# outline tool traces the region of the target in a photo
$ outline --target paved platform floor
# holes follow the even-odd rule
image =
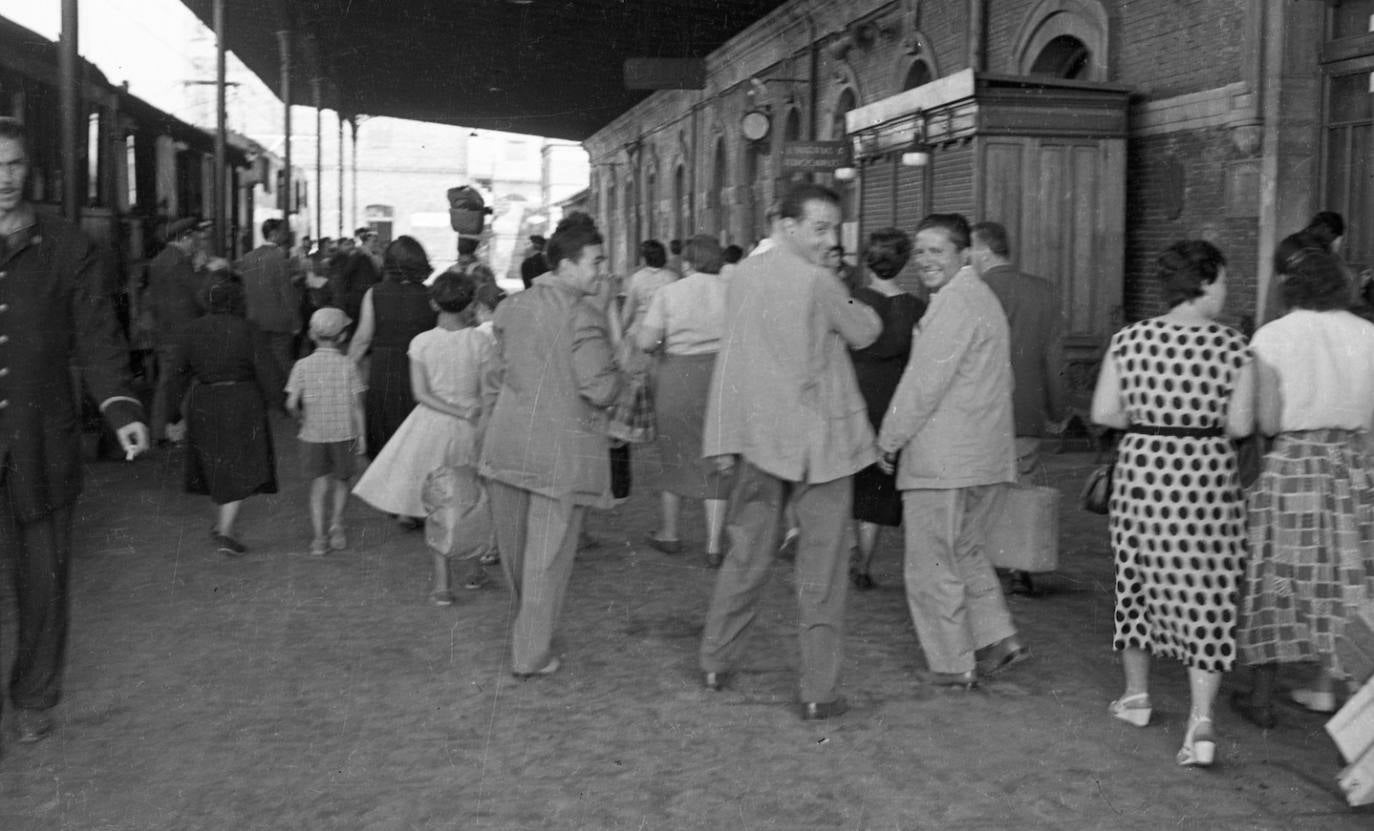
[[[1317,716],[1286,707],[1279,728],[1261,732],[1220,708],[1220,763],[1211,770],[1180,769],[1173,762],[1187,714],[1186,674],[1176,663],[1157,667],[1155,723],[1140,730],[1106,716],[1122,682],[1111,646],[1112,584],[1104,519],[1064,505],[1061,569],[1042,581],[1043,597],[1011,597],[1010,606],[1035,657],[972,693],[940,691],[917,682],[924,663],[903,602],[898,539],[886,538],[876,562],[877,589],[850,593],[845,688],[854,709],[836,721],[802,723],[792,707],[797,657],[790,568],[778,562],[748,662],[734,689],[713,695],[697,686],[696,650],[713,573],[700,561],[700,510],[692,506],[685,517],[690,553],[668,558],[640,543],[654,525],[657,497],[641,485],[621,508],[593,515],[588,530],[601,544],[579,555],[562,624],[563,669],[553,677],[521,682],[508,673],[508,595],[495,568],[492,584],[443,609],[427,605],[429,559],[420,534],[404,532],[359,502],[349,505],[351,547],[321,560],[309,557],[305,487],[288,432],[278,442],[282,493],[249,500],[240,522],[250,554],[234,561],[216,553],[206,539],[212,506],[181,491],[180,452],[164,450],[136,463],[94,463],[79,514],[66,690],[54,735],[36,746],[17,745],[7,716],[0,759],[0,829],[783,829],[1374,829],[1374,809],[1348,809],[1335,784],[1340,761]],[[1051,456],[1052,478],[1071,496],[1093,463],[1088,453]],[[7,667],[13,656],[13,595],[0,590],[0,658]],[[654,464],[653,450],[636,450],[636,473],[643,482]]]

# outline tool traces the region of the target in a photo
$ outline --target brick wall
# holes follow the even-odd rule
[[[1221,249],[1228,259],[1228,301],[1223,320],[1237,326],[1243,316],[1253,315],[1256,292],[1256,251],[1258,230],[1255,216],[1227,216],[1226,171],[1236,155],[1227,130],[1219,128],[1131,140],[1128,149],[1124,322],[1129,322],[1167,311],[1160,287],[1153,278],[1155,260],[1166,247],[1180,239],[1205,238]]]

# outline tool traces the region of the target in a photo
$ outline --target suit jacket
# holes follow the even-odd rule
[[[21,522],[32,522],[74,502],[81,490],[80,411],[71,368],[79,367],[84,386],[116,429],[141,418],[141,407],[130,391],[128,348],[116,320],[91,241],[74,225],[56,217],[35,214],[33,224],[8,238],[0,238],[0,459],[2,475]]]
[[[852,300],[842,283],[829,271],[797,256],[782,245],[739,263],[730,280],[726,305],[726,324],[709,391],[703,435],[703,456],[736,454],[773,476],[795,482],[823,483],[851,475],[877,460],[873,432],[847,349],[870,346],[881,333],[881,321],[869,306]]]
[[[205,307],[204,294],[205,287],[204,275],[197,272],[190,256],[170,243],[149,262],[148,305],[153,317],[155,331],[159,340],[167,339],[186,322],[202,315]]]
[[[246,254],[237,264],[237,269],[243,280],[248,320],[252,321],[262,332],[293,333],[301,330],[300,306],[301,302],[301,290],[292,280],[292,269],[286,251],[278,245],[265,244]]]
[[[611,503],[606,411],[617,399],[623,379],[614,359],[607,319],[569,279],[548,273],[528,288],[499,305],[493,323],[497,355],[485,385],[486,395],[497,399],[486,428],[479,469],[482,476],[557,499],[570,499],[576,504],[608,507]]]
[[[1008,324],[997,298],[967,266],[935,294],[919,324],[909,361],[881,426],[878,443],[885,452],[902,451],[897,477],[898,489],[951,489],[1015,481],[1016,475],[1012,411]]]
[[[1053,284],[1042,278],[1023,273],[1010,266],[998,266],[988,270],[981,278],[997,297],[1008,318],[1010,333],[1012,374],[1014,382],[1013,405],[1016,436],[1042,437],[1047,422],[1060,420],[1064,414],[1063,355],[1063,326],[1059,295]]]

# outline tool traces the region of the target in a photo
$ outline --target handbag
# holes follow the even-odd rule
[[[1087,511],[1104,515],[1108,513],[1115,465],[1115,461],[1096,467],[1089,475],[1080,494],[1080,506]]]
[[[646,375],[640,375],[631,379],[625,390],[610,411],[606,434],[613,440],[631,443],[646,443],[654,441],[656,433],[656,418],[653,400]]]

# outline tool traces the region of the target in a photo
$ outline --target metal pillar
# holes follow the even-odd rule
[[[284,107],[284,141],[283,145],[284,167],[279,196],[283,218],[287,224],[287,229],[291,229],[290,217],[294,206],[293,197],[291,138],[292,138],[291,113],[291,32],[287,30],[278,31],[281,72],[281,97]]]
[[[337,196],[338,212],[338,235],[341,239],[344,235],[344,132],[343,128],[344,120],[341,114],[337,114],[338,142],[338,192]]]
[[[360,123],[357,116],[350,116],[349,121],[351,129],[352,149],[352,188],[351,201],[352,205],[351,222],[351,227],[355,228],[360,227],[358,217],[358,200],[357,196],[358,174],[358,145],[357,136]]]
[[[61,140],[63,183],[62,191],[63,211],[66,218],[74,222],[80,219],[83,175],[78,140],[80,134],[82,81],[78,67],[78,30],[79,0],[63,0],[59,58],[61,125]]]
[[[217,46],[216,79],[216,128],[214,148],[215,163],[213,194],[213,253],[222,257],[227,252],[225,234],[225,217],[227,205],[226,98],[226,51],[224,29],[224,0],[213,0],[213,28],[216,34]]]
[[[315,150],[316,160],[315,199],[315,220],[314,225],[316,237],[320,237],[323,231],[322,212],[322,181],[323,177],[322,154],[322,133],[321,110],[322,106],[321,81],[320,77],[313,77],[311,81],[312,96],[315,109],[315,122],[316,144]]]

